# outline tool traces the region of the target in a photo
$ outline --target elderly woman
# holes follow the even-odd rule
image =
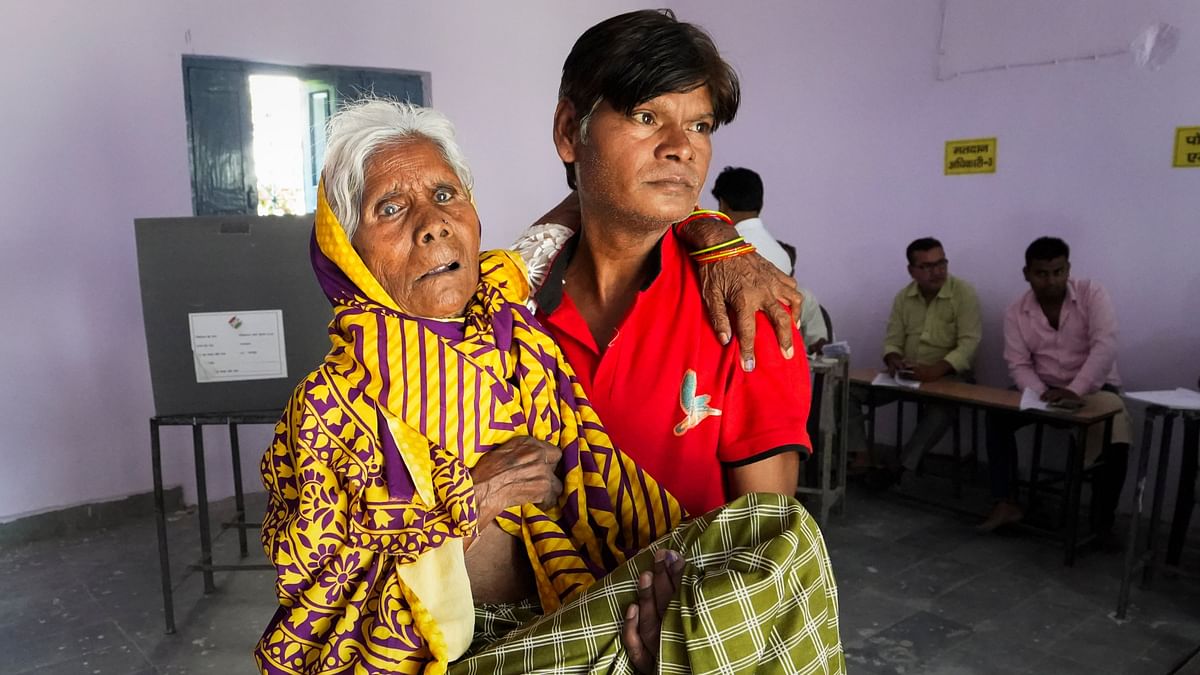
[[[684,515],[675,500],[612,445],[559,350],[525,306],[529,289],[523,262],[511,252],[479,253],[480,224],[472,202],[470,174],[446,118],[432,110],[387,101],[367,101],[342,110],[332,119],[311,251],[315,272],[334,309],[329,356],[294,391],[261,466],[270,501],[261,532],[265,550],[276,566],[280,606],[254,652],[259,668],[266,673],[369,672],[518,672],[605,669],[646,672],[672,664],[698,672],[775,663],[782,673],[803,654],[840,665],[834,583],[818,528],[796,501],[776,495],[752,495],[681,526]]]

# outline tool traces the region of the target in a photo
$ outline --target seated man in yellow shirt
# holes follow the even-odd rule
[[[894,298],[883,349],[883,360],[889,373],[924,382],[950,377],[970,382],[973,359],[982,334],[981,317],[977,296],[972,286],[948,273],[948,262],[941,243],[936,239],[928,237],[915,240],[907,248],[908,272],[913,281],[900,290]],[[925,404],[916,429],[899,454],[898,467],[877,466],[868,474],[868,485],[882,489],[898,481],[905,470],[915,470],[926,452],[936,444],[950,427],[957,410],[953,405]],[[860,408],[866,397],[861,393],[854,397],[850,413],[857,418],[850,423],[851,448],[865,448]]]

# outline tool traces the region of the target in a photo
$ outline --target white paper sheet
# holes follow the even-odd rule
[[[872,385],[876,386],[897,387],[915,389],[920,387],[919,381],[898,377],[894,377],[885,372],[879,372],[872,381]]]
[[[281,310],[192,313],[188,316],[197,383],[287,378],[286,352]]]
[[[1124,393],[1127,398],[1179,410],[1200,410],[1200,392],[1184,388],[1178,388],[1174,390],[1164,390],[1133,392]]]
[[[1040,395],[1030,388],[1026,388],[1023,392],[1019,406],[1019,410],[1050,410],[1049,406],[1047,402],[1041,400]]]

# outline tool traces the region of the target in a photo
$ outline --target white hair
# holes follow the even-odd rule
[[[472,176],[464,156],[456,141],[453,124],[441,113],[433,109],[382,98],[367,98],[347,105],[329,118],[326,151],[322,173],[326,197],[333,213],[343,226],[348,238],[352,238],[358,225],[365,180],[366,163],[381,146],[422,137],[436,144],[444,159],[457,175],[464,188],[470,193],[472,186]]]

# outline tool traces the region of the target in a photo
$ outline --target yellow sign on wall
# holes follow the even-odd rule
[[[1192,167],[1200,168],[1200,127],[1181,127],[1176,129],[1176,134],[1173,166],[1177,168]]]
[[[986,173],[996,173],[996,160],[997,138],[978,138],[947,141],[945,149],[945,175],[952,175]]]

